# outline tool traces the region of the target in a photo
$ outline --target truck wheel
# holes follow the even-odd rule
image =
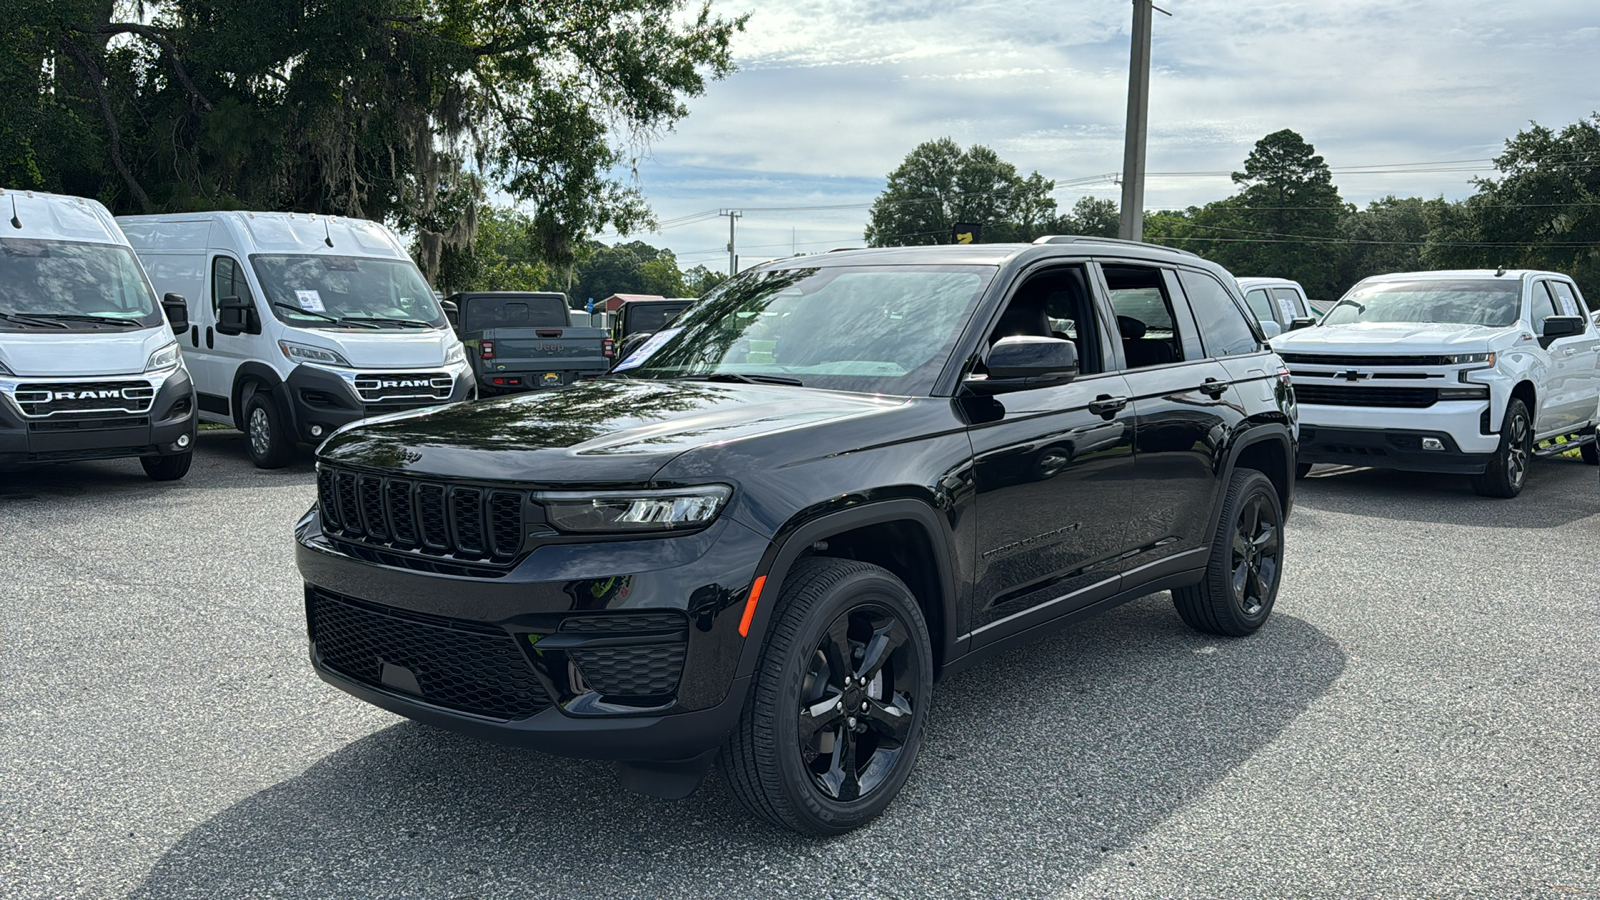
[[[245,432],[247,439],[247,450],[256,467],[264,469],[275,469],[287,466],[292,458],[294,443],[287,430],[287,419],[271,392],[265,389],[259,389],[250,396],[245,408]]]
[[[1508,405],[1501,432],[1500,442],[1484,473],[1472,477],[1472,487],[1480,495],[1499,498],[1515,498],[1520,492],[1524,484],[1531,455],[1532,431],[1527,410],[1522,400],[1514,397]]]
[[[740,721],[722,748],[719,764],[732,793],[750,813],[793,831],[814,835],[838,835],[867,823],[888,806],[910,773],[920,747],[932,686],[932,652],[927,626],[913,595],[897,577],[878,566],[850,560],[811,558],[797,563],[787,578]]]
[[[1276,488],[1263,472],[1251,469],[1238,469],[1230,479],[1218,530],[1213,540],[1205,574],[1200,583],[1172,590],[1173,603],[1187,626],[1204,633],[1241,636],[1254,632],[1269,618],[1281,577],[1283,543],[1281,503]]]
[[[1295,471],[1295,476],[1297,480],[1306,478],[1312,467],[1312,463],[1297,463]]]
[[[192,451],[167,456],[141,457],[141,464],[148,477],[155,481],[173,481],[183,478],[189,470],[192,462]]]

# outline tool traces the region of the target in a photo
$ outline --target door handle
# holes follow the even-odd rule
[[[1574,355],[1577,351],[1577,349],[1573,347],[1567,347],[1563,349],[1563,355],[1568,356]]]
[[[1110,395],[1102,394],[1088,404],[1089,411],[1108,420],[1112,419],[1116,413],[1126,408],[1129,397],[1114,397]]]
[[[1200,385],[1199,390],[1213,399],[1218,399],[1228,390],[1228,384],[1215,378],[1209,377]]]
[[[191,343],[193,347],[198,348],[199,344],[199,326],[194,324],[191,328]]]
[[[214,343],[213,328],[209,326],[205,330],[206,343],[207,349],[214,349]]]

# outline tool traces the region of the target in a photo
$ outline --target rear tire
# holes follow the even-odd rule
[[[244,423],[247,450],[255,466],[262,469],[283,468],[291,462],[295,443],[288,431],[288,417],[281,411],[281,406],[268,389],[259,389],[252,394],[245,407]]]
[[[1472,488],[1480,495],[1498,498],[1515,498],[1525,485],[1528,465],[1531,458],[1532,430],[1527,408],[1521,399],[1513,398],[1508,405],[1502,426],[1500,443],[1484,473],[1471,477]]]
[[[155,481],[173,481],[183,478],[189,470],[192,462],[192,451],[167,456],[149,457],[141,457],[140,461],[147,476]]]
[[[1262,471],[1241,468],[1232,474],[1204,578],[1197,584],[1172,590],[1172,598],[1179,615],[1189,627],[1204,633],[1238,636],[1248,635],[1262,626],[1270,615],[1280,581],[1283,555],[1281,502],[1274,484]]]
[[[732,794],[754,815],[804,835],[837,835],[855,829],[879,815],[895,797],[915,763],[926,719],[932,680],[932,650],[926,623],[913,595],[893,573],[865,562],[812,557],[796,564],[787,576],[738,725],[725,742],[719,757],[722,774]]]

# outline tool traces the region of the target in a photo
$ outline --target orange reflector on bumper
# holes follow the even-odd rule
[[[753,582],[738,629],[741,637],[747,637],[756,607],[767,576],[760,576]]]

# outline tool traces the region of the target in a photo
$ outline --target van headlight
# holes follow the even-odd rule
[[[305,363],[352,368],[351,364],[337,352],[318,347],[280,340],[278,344],[282,353],[291,361],[298,363]]]
[[[460,341],[454,341],[446,350],[444,364],[447,366],[466,362],[466,357],[464,347]]]
[[[660,490],[573,492],[538,492],[533,497],[545,507],[547,521],[560,531],[571,533],[640,533],[691,530],[706,526],[717,516],[731,494],[731,487],[724,485],[707,485],[688,488]]]
[[[180,356],[179,345],[174,342],[157,349],[151,354],[147,361],[145,374],[153,374],[176,368],[179,362]]]

